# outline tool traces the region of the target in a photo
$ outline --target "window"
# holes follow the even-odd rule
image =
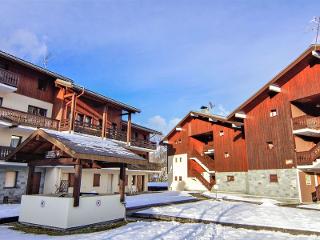
[[[94,174],[93,179],[93,187],[99,187],[100,185],[100,174]]]
[[[231,155],[227,152],[224,153],[224,158],[229,158],[230,156]]]
[[[270,182],[273,183],[271,182],[277,183],[278,181],[278,179],[277,174],[270,174]]]
[[[19,174],[15,171],[7,171],[5,174],[5,183],[4,187],[7,188],[15,188],[16,186],[17,178],[17,174]]]
[[[227,182],[231,182],[235,180],[234,176],[227,176]]]
[[[47,80],[42,79],[38,79],[38,89],[42,91],[46,91],[47,90],[48,82]]]
[[[182,176],[179,176],[179,181],[182,181]]]
[[[145,141],[149,140],[148,139],[147,135],[145,135],[143,136]]]
[[[3,98],[0,97],[0,107],[1,107],[3,102]]]
[[[270,112],[270,117],[274,117],[278,115],[277,112],[277,110],[276,109],[272,109]]]
[[[182,157],[180,157],[180,162],[182,162]]]
[[[224,131],[222,130],[220,131],[219,132],[219,136],[224,136]]]
[[[69,173],[68,176],[68,187],[73,187],[74,185],[75,174],[73,173]]]
[[[89,125],[91,125],[92,121],[92,117],[88,116],[85,116],[85,123]]]
[[[179,180],[178,179],[177,175],[176,177],[175,175],[175,181]]]
[[[138,133],[136,131],[134,134],[135,139],[138,139]]]
[[[101,127],[102,127],[103,122],[102,119],[99,119],[98,122],[98,126]]]
[[[77,114],[76,121],[82,123],[83,123],[84,117],[84,115],[82,114]]]
[[[175,160],[176,164],[178,161],[178,159],[176,157]]]
[[[22,138],[21,136],[12,135],[11,138],[10,147],[11,147],[15,148],[21,144]]]
[[[42,108],[29,105],[28,108],[28,113],[39,116],[43,116],[46,117],[47,115],[47,110]]]
[[[270,150],[274,148],[274,145],[272,141],[268,141],[267,144],[268,149],[270,149]]]
[[[112,123],[112,129],[115,130],[117,129],[117,124],[116,123]]]
[[[136,185],[136,175],[132,175],[132,185]]]

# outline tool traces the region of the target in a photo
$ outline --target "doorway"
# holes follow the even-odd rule
[[[32,194],[39,194],[40,186],[41,177],[41,173],[39,172],[34,172],[34,174],[32,180]]]

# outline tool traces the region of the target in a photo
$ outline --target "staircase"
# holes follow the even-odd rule
[[[198,162],[201,167],[203,167],[207,172],[211,172],[215,170],[215,163],[213,159],[205,154],[201,154],[194,150],[193,150],[190,155],[191,156],[190,159],[192,159]]]
[[[297,159],[297,164],[300,165],[312,165],[319,157],[320,159],[320,141],[318,144],[313,147],[313,148],[308,151],[298,152],[296,153]]]
[[[211,189],[215,183],[215,182],[211,180],[210,182],[205,179],[202,175],[201,173],[205,172],[204,168],[200,165],[199,164],[199,163],[192,159],[189,159],[188,164],[188,177],[192,177],[198,179],[208,190],[212,190]]]

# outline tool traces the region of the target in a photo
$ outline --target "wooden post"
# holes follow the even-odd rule
[[[130,145],[131,141],[131,112],[128,112],[128,116],[127,127],[127,144]]]
[[[69,127],[69,132],[74,131],[74,127],[75,113],[76,99],[75,92],[72,96],[71,109],[69,120],[70,120]]]
[[[26,193],[27,195],[31,195],[32,193],[33,180],[35,169],[35,167],[30,165],[28,165],[28,177],[27,182]]]
[[[73,194],[74,202],[73,206],[76,207],[80,206],[79,205],[80,193],[81,185],[82,169],[81,160],[77,159],[75,167],[74,183],[73,190]]]
[[[125,202],[125,184],[126,168],[126,164],[122,164],[120,167],[119,182],[119,188],[120,198],[120,202]]]
[[[104,138],[106,137],[107,123],[107,118],[108,106],[106,105],[105,104],[103,113],[102,126],[102,130],[101,137]]]

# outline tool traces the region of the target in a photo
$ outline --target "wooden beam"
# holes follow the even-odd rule
[[[131,129],[132,131],[131,122],[131,112],[128,113],[127,129],[127,144],[130,145],[131,141]]]
[[[76,163],[75,159],[71,158],[61,158],[57,159],[42,159],[32,160],[28,162],[28,165],[33,166],[50,166],[67,165],[75,165]]]
[[[62,97],[65,99],[71,97],[73,97],[74,93],[67,93],[69,94],[66,94]]]
[[[73,93],[71,103],[71,110],[69,118],[70,119],[69,128],[69,132],[74,131],[74,124],[75,116],[76,100],[76,95],[77,94]]]
[[[77,159],[77,164],[75,166],[74,184],[73,189],[73,194],[74,202],[73,206],[76,207],[80,206],[79,205],[80,195],[81,184],[82,170],[81,160],[79,159]]]
[[[120,198],[120,202],[125,202],[125,184],[126,168],[126,164],[122,164],[120,167],[119,182],[119,188]]]
[[[102,132],[101,137],[104,138],[106,136],[107,122],[108,106],[106,105],[105,104],[103,112],[102,125]]]
[[[28,166],[28,175],[27,182],[26,193],[27,195],[31,195],[32,193],[33,180],[35,169],[35,167],[33,166]]]

